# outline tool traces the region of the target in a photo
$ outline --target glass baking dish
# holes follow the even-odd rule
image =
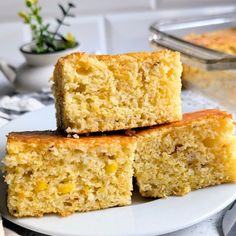
[[[152,48],[158,50],[165,48],[180,52],[183,65],[183,72],[182,79],[184,88],[198,90],[236,113],[236,50],[234,55],[225,53],[195,44],[186,40],[186,36],[193,34],[198,35],[203,33],[207,33],[230,28],[235,28],[235,36],[236,34],[236,12],[234,12],[229,14],[199,17],[184,19],[158,21],[151,25],[150,30],[153,33],[149,41]],[[236,40],[235,44],[236,49]]]

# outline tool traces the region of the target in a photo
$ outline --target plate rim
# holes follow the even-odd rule
[[[236,192],[232,197],[232,198],[227,201],[226,201],[221,205],[207,214],[194,220],[190,223],[184,224],[178,227],[174,227],[169,229],[171,230],[156,233],[156,231],[151,231],[144,233],[146,234],[140,233],[127,233],[124,235],[129,236],[154,236],[152,235],[160,236],[164,234],[174,233],[175,232],[195,225],[218,213],[225,208],[235,201],[236,196]],[[9,213],[6,217],[3,213],[2,217],[8,220],[13,223],[18,225],[24,228],[31,230],[35,232],[42,233],[47,235],[56,236],[78,236],[76,235],[90,236],[94,235],[94,236],[99,235],[101,234],[69,234],[65,235],[64,233],[52,232],[50,232],[46,230],[45,231],[36,227],[31,227],[28,225],[24,223],[18,222],[18,219],[12,218]],[[119,236],[122,234],[112,234],[112,236]],[[135,207],[131,205],[129,206],[123,206],[126,207]],[[158,199],[154,200],[152,201],[158,201]],[[75,214],[79,214],[78,211],[77,213],[73,213]],[[107,209],[111,209],[113,208],[109,208]],[[22,218],[25,219],[27,218]]]

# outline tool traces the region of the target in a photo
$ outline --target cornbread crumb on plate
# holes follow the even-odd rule
[[[118,130],[127,129],[165,123],[180,120],[182,116],[181,111],[180,90],[181,92],[181,82],[180,78],[182,70],[179,53],[165,50],[160,52],[131,53],[120,55],[90,55],[83,53],[75,53],[60,59],[55,67],[53,78],[53,92],[55,97],[57,124],[58,128],[69,133],[81,133]]]
[[[172,195],[183,195],[191,191],[213,185],[236,181],[236,138],[234,135],[234,125],[231,115],[219,110],[205,110],[196,112],[184,114],[182,120],[177,122],[145,129],[137,132],[138,141],[134,164],[135,174],[141,195],[147,197],[164,197]]]
[[[27,132],[11,133],[8,135],[7,148],[7,154],[4,161],[6,168],[6,175],[5,180],[8,185],[8,190],[7,205],[10,213],[15,217],[34,216],[41,216],[48,213],[55,213],[64,216],[68,215],[76,211],[87,211],[101,209],[116,206],[130,205],[131,201],[132,180],[133,172],[133,162],[135,147],[135,138],[115,135],[113,136],[94,136],[75,138],[67,138],[55,132],[45,131],[37,132]]]

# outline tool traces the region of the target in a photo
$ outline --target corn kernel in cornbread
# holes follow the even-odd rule
[[[81,133],[118,130],[147,126],[175,121],[181,119],[181,107],[180,100],[181,82],[180,78],[182,70],[179,53],[167,51],[147,53],[132,53],[120,55],[90,55],[83,53],[76,53],[60,59],[55,67],[53,78],[53,89],[55,98],[57,115],[57,122],[58,128],[69,133]]]
[[[47,189],[48,187],[48,185],[46,181],[39,181],[37,182],[36,182],[34,190],[37,192],[43,191]]]
[[[138,141],[134,167],[136,177],[140,192],[143,196],[150,197],[164,197],[172,195],[183,195],[193,190],[203,188],[208,186],[236,181],[236,139],[234,135],[234,126],[233,121],[230,115],[224,112],[216,110],[206,110],[197,112],[184,114],[182,120],[171,124],[163,125],[145,129],[137,132]]]
[[[55,132],[46,132],[34,132],[10,133],[8,137],[7,154],[4,161],[6,168],[6,181],[8,185],[8,198],[7,203],[10,213],[16,217],[31,216],[41,216],[47,213],[56,213],[64,216],[72,213],[76,211],[87,211],[106,208],[114,206],[121,206],[131,204],[131,198],[134,150],[136,145],[135,138],[131,137],[114,135],[110,136],[100,136],[80,137],[79,139],[67,138]]]

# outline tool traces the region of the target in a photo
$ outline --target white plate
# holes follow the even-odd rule
[[[113,208],[85,213],[76,213],[68,217],[58,217],[54,215],[50,215],[39,218],[30,218],[16,219],[10,216],[6,208],[5,195],[6,197],[5,186],[1,180],[0,209],[4,217],[13,222],[26,228],[43,233],[51,235],[63,236],[67,235],[71,236],[80,235],[136,235],[158,235],[178,230],[201,221],[224,208],[236,198],[236,184],[227,184],[195,191],[183,197],[171,197],[164,199],[156,200],[144,199],[139,197],[138,193],[133,193],[133,204],[130,206]],[[13,131],[55,129],[55,115],[53,105],[40,110],[27,114],[11,122],[0,130],[0,144],[1,156],[4,156],[4,152],[6,140],[5,136],[8,132]],[[185,109],[192,109],[185,106]]]

